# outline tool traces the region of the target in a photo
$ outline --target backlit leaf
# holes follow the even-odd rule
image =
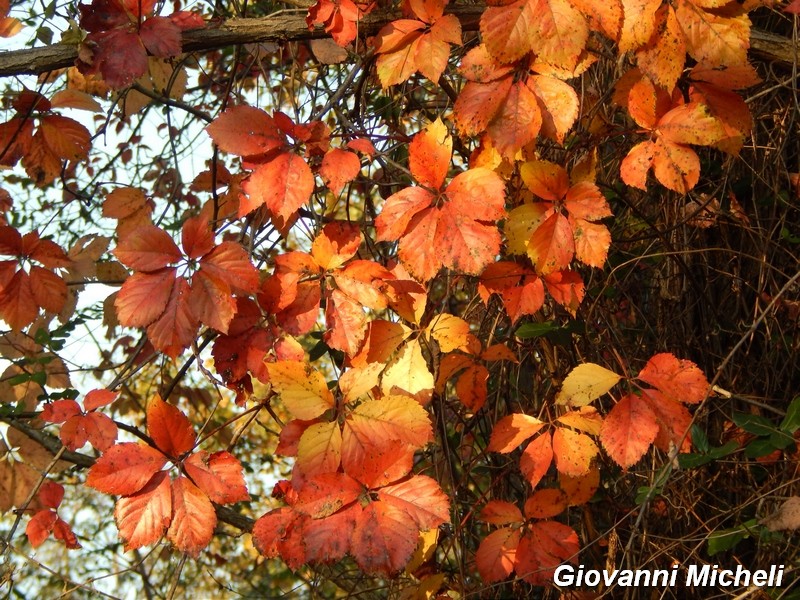
[[[144,488],[132,495],[121,498],[117,501],[114,512],[115,518],[120,535],[125,541],[125,550],[130,551],[156,542],[164,535],[172,520],[172,498],[169,475],[165,472],[160,472],[155,475]]]
[[[132,495],[142,489],[159,470],[166,464],[167,460],[163,454],[157,450],[144,444],[125,442],[113,446],[100,457],[90,469],[86,481],[87,485],[107,494],[120,495]]]
[[[621,376],[599,365],[592,363],[584,363],[574,368],[565,379],[561,389],[556,397],[556,403],[561,404],[569,404],[573,406],[584,406],[606,393],[621,380]]]
[[[213,505],[206,495],[186,477],[180,476],[172,483],[171,489],[172,493],[173,515],[172,521],[167,532],[168,539],[174,544],[176,548],[196,558],[209,543],[213,535],[217,520]]]
[[[506,416],[496,423],[492,431],[488,450],[493,452],[508,453],[513,451],[523,442],[535,434],[544,426],[545,423],[535,417],[519,413]]]
[[[647,402],[637,395],[629,394],[620,400],[608,414],[605,419],[600,434],[600,440],[605,450],[614,461],[624,468],[628,468],[639,461],[655,440],[659,430],[655,415]]]

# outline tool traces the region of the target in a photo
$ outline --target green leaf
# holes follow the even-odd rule
[[[710,448],[709,442],[704,430],[696,423],[692,425],[691,432],[691,440],[699,454],[707,454]]]
[[[757,458],[768,455],[778,449],[773,445],[769,439],[757,439],[748,444],[745,450],[745,456],[749,458]]]
[[[709,556],[713,556],[721,552],[732,549],[742,540],[750,537],[752,528],[756,526],[757,521],[752,519],[735,528],[716,531],[709,535],[707,552]]]
[[[522,339],[528,339],[541,337],[555,331],[559,330],[562,327],[553,321],[548,321],[540,323],[524,323],[518,327],[515,333],[516,336]]]
[[[793,399],[788,408],[785,416],[780,425],[780,429],[785,432],[792,434],[800,428],[800,396],[798,396]]]
[[[733,422],[738,426],[749,433],[760,436],[770,436],[776,429],[775,425],[767,419],[761,416],[744,413],[734,413],[732,417]]]

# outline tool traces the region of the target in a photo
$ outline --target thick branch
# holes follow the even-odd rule
[[[61,441],[56,437],[48,433],[31,427],[23,421],[15,418],[3,417],[2,421],[6,422],[9,426],[21,432],[54,454],[61,448]],[[254,524],[254,520],[237,512],[231,508],[214,504],[218,520],[228,524],[242,531],[251,531]],[[96,458],[82,453],[65,450],[61,455],[61,459],[83,468],[89,468],[94,465]]]
[[[205,28],[183,32],[183,50],[187,52],[212,50],[238,44],[295,41],[317,38],[329,37],[321,28],[310,31],[306,24],[304,10],[280,11],[264,18],[232,19],[219,23],[209,23]],[[39,74],[74,65],[77,55],[77,45],[55,44],[48,46],[0,53],[0,76],[11,76],[25,74]],[[796,59],[796,51],[791,40],[754,29],[751,33],[751,53],[761,59],[791,65]],[[448,12],[459,16],[464,31],[478,31],[479,21],[485,7],[480,5],[452,6]],[[367,15],[359,25],[360,34],[372,35],[389,22],[400,17],[399,12],[377,11]]]

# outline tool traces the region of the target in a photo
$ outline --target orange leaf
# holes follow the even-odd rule
[[[438,117],[422,131],[415,135],[409,147],[409,163],[410,169],[416,180],[423,185],[438,190],[443,184],[450,166],[453,143],[447,128]]]
[[[355,528],[357,520],[363,508],[356,503],[325,518],[304,520],[302,528],[302,536],[305,546],[306,559],[310,562],[327,563],[335,562],[343,558],[351,549],[351,533]]]
[[[248,500],[249,496],[243,476],[243,469],[241,464],[233,455],[226,451],[221,451],[211,454],[201,450],[189,456],[183,463],[187,474],[197,486],[201,490],[208,496],[210,500],[219,504],[228,504]]]
[[[353,431],[358,433],[360,437],[372,440],[374,445],[379,445],[386,440],[395,440],[402,441],[420,448],[433,439],[431,422],[427,412],[419,403],[412,399],[404,396],[388,396],[382,399],[363,402],[348,417],[348,425]]]
[[[141,490],[160,469],[166,464],[167,460],[163,454],[154,448],[142,444],[125,442],[113,446],[100,457],[90,469],[85,484],[107,494],[122,495],[131,495]]]
[[[168,538],[177,548],[195,558],[211,541],[217,521],[215,510],[208,497],[186,477],[180,476],[172,484],[172,495],[173,517],[167,533]]]
[[[437,481],[424,475],[412,475],[406,480],[383,487],[376,492],[381,502],[393,505],[409,514],[420,530],[426,530],[433,529],[444,523],[450,523],[449,513],[450,505],[448,497],[440,487]]]
[[[68,399],[63,399],[51,402],[44,405],[42,412],[40,416],[42,420],[52,423],[62,423],[69,419],[70,417],[81,414],[80,407],[76,401]]]
[[[506,97],[488,126],[487,130],[497,151],[509,160],[513,159],[517,151],[535,140],[540,131],[543,120],[537,97],[525,82],[520,81],[513,84]]]
[[[600,440],[605,450],[616,463],[626,469],[639,461],[656,438],[659,428],[656,417],[647,401],[636,395],[628,394],[615,405],[606,417],[600,432]]]
[[[130,551],[155,542],[161,538],[167,530],[172,519],[172,496],[170,488],[170,480],[167,472],[159,472],[137,493],[119,499],[116,504],[114,514],[120,535],[125,541],[125,550]]]
[[[312,245],[311,254],[314,260],[322,270],[333,270],[339,268],[356,254],[363,240],[363,236],[357,224],[341,221],[335,221],[325,225],[322,231],[315,239]]]
[[[173,359],[196,339],[198,321],[192,310],[190,299],[191,290],[187,281],[182,278],[176,278],[173,283],[170,295],[163,313],[159,318],[148,326],[147,335],[153,346]]]
[[[481,542],[475,556],[476,565],[479,573],[484,582],[491,583],[501,581],[509,577],[514,570],[516,559],[516,553],[521,534],[519,529],[503,528],[488,534]]]
[[[119,396],[119,392],[114,392],[103,389],[95,389],[87,393],[84,399],[84,410],[89,411],[111,404]]]
[[[559,472],[572,476],[580,476],[585,474],[589,471],[591,460],[598,454],[599,450],[593,440],[583,433],[579,433],[560,427],[554,430],[552,445],[556,467]]]
[[[259,274],[257,269],[253,266],[245,249],[238,243],[227,241],[216,246],[200,260],[200,272],[210,274],[226,283],[233,292],[241,294],[252,294],[257,291],[259,284]]]
[[[553,213],[533,232],[528,244],[528,254],[535,266],[538,273],[542,275],[547,275],[567,268],[575,253],[575,245],[572,228],[566,217],[559,213]]]
[[[716,66],[733,66],[746,64],[750,35],[750,20],[746,13],[727,15],[704,10],[699,4],[688,0],[677,0],[675,12],[685,40],[688,53],[698,62]]]
[[[413,520],[407,512],[393,505],[382,502],[373,502],[364,508],[358,519],[351,538],[351,548],[357,564],[365,573],[389,576],[396,574],[408,563],[417,545],[418,529]]]
[[[638,379],[655,387],[672,401],[694,404],[701,402],[708,395],[710,386],[705,376],[695,363],[687,360],[680,360],[670,353],[661,353],[653,356],[639,373]]]
[[[163,230],[153,225],[140,227],[126,236],[112,253],[124,264],[137,271],[151,272],[160,270],[172,263],[176,262],[182,258],[182,253],[169,234]]]
[[[559,473],[559,484],[561,488],[567,494],[570,507],[584,504],[590,501],[599,487],[600,481],[600,471],[598,466],[590,467],[589,472],[584,475],[575,477],[569,476],[563,473]]]
[[[20,330],[34,321],[38,314],[38,307],[32,291],[30,276],[22,270],[18,270],[0,292],[0,317],[14,330]]]
[[[563,512],[568,507],[568,500],[566,494],[560,489],[550,488],[546,488],[536,491],[526,502],[524,508],[524,513],[527,519],[544,519],[553,517]]]
[[[295,509],[316,519],[330,516],[343,507],[355,501],[364,491],[362,484],[344,473],[329,472],[316,475],[307,479],[298,493],[298,498],[294,505]]]
[[[522,523],[524,520],[522,513],[516,505],[509,502],[497,500],[492,500],[482,509],[479,518],[481,521],[495,525],[506,525],[518,523]]]
[[[535,434],[544,426],[544,422],[534,417],[520,413],[516,413],[511,415],[506,416],[496,423],[492,431],[489,444],[487,449],[492,452],[509,453],[516,449],[521,443]]]
[[[64,306],[67,296],[68,291],[66,282],[60,277],[51,271],[35,265],[31,265],[29,274],[30,282],[30,288],[36,305],[52,313],[59,313]]]
[[[520,470],[528,482],[535,488],[547,472],[553,459],[552,436],[548,431],[540,435],[529,443],[523,452],[520,458]]]
[[[127,279],[118,293],[114,303],[120,324],[129,327],[145,327],[160,317],[165,311],[174,287],[176,279],[176,271],[173,267],[153,273],[136,273]]]
[[[542,160],[525,162],[520,169],[520,176],[528,189],[541,199],[554,202],[564,199],[570,189],[568,176],[566,170],[561,166],[551,162]]]
[[[219,279],[214,275],[201,269],[193,275],[189,302],[193,316],[200,322],[224,334],[228,332],[229,325],[235,315],[236,307],[236,302],[227,283]]]
[[[32,516],[26,527],[26,534],[32,547],[37,548],[47,539],[52,531],[58,517],[55,511],[49,510],[41,510]]]
[[[642,398],[647,401],[650,408],[655,415],[659,426],[659,431],[654,443],[662,452],[670,452],[675,448],[684,453],[691,452],[692,444],[690,429],[692,422],[692,416],[684,405],[676,401],[670,400],[656,390],[644,390]]]
[[[91,412],[83,418],[85,430],[89,441],[96,450],[104,452],[113,445],[116,440],[118,433],[118,428],[111,418],[104,414],[95,412]]]
[[[574,530],[567,526],[553,521],[541,521],[532,524],[529,531],[523,535],[517,548],[515,567],[517,575],[533,585],[545,585],[552,581],[555,568],[565,561],[569,561],[577,564],[577,557],[580,549],[577,535]]]
[[[623,53],[637,49],[647,43],[652,37],[656,29],[656,13],[661,4],[661,0],[621,0],[623,9],[623,19],[619,42],[619,52]]]
[[[260,164],[244,183],[243,188],[249,199],[240,203],[239,216],[244,216],[264,204],[274,215],[287,220],[308,201],[314,189],[314,179],[312,171],[304,159],[294,153],[284,152],[266,163]]]
[[[178,408],[163,401],[158,393],[147,404],[147,421],[148,433],[161,451],[166,455],[173,458],[177,458],[193,449],[196,441],[196,435],[191,424],[188,419]]]
[[[355,153],[337,148],[331,150],[325,154],[319,172],[326,184],[333,193],[338,196],[342,190],[345,184],[353,180],[359,173],[361,169],[361,162],[359,158]]]
[[[237,106],[228,109],[207,126],[206,130],[215,142],[223,151],[243,156],[253,156],[265,154],[285,145],[285,137],[277,127],[272,117],[260,109],[248,106]]]

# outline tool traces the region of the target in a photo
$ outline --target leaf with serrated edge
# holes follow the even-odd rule
[[[599,365],[592,363],[584,363],[574,368],[565,379],[561,389],[556,397],[556,404],[568,404],[579,407],[588,404],[606,393],[619,382],[621,376]]]
[[[506,416],[496,423],[492,431],[488,448],[489,451],[504,453],[508,453],[514,450],[523,442],[532,436],[544,426],[544,422],[535,417],[519,413]]]
[[[153,477],[148,484],[137,493],[133,495],[120,498],[117,502],[114,513],[120,535],[125,541],[125,551],[130,551],[155,542],[161,538],[167,530],[172,519],[172,504],[170,482],[167,472],[160,472]]]

